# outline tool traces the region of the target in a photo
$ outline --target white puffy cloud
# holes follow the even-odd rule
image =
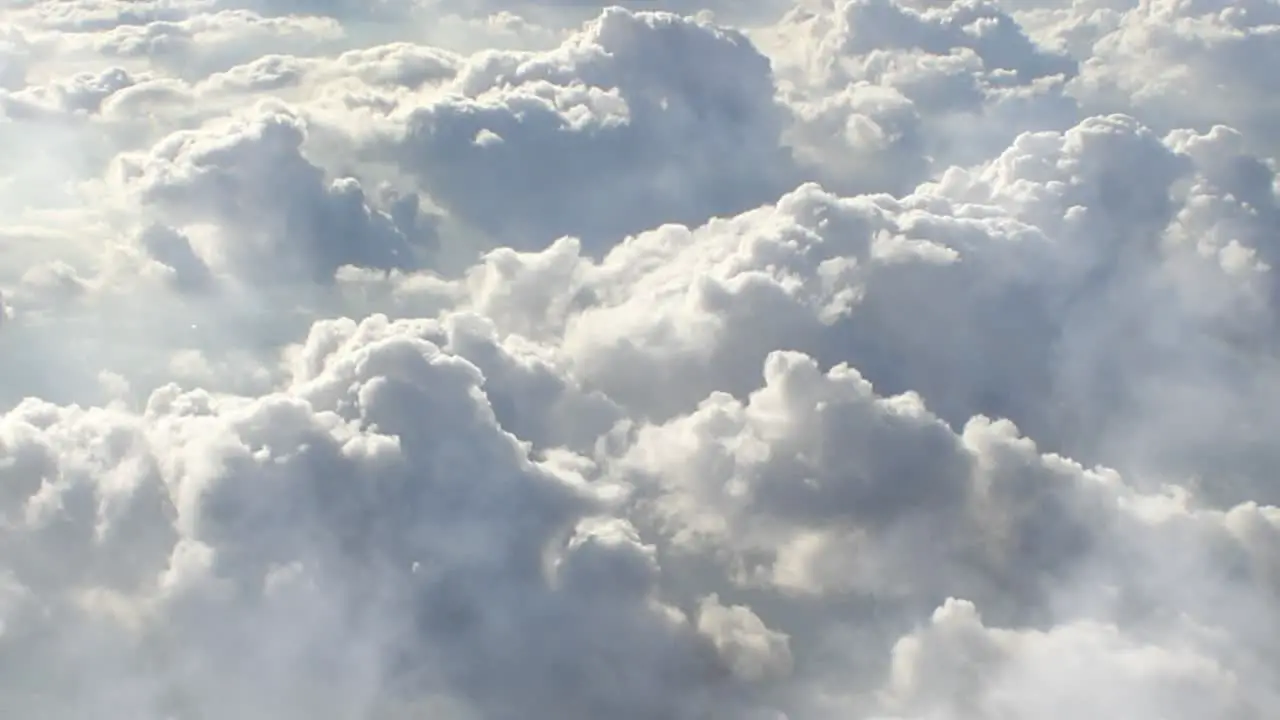
[[[1240,679],[1214,659],[1191,648],[1155,646],[1124,635],[1115,626],[1088,622],[1061,626],[1048,631],[1009,631],[985,627],[972,602],[950,599],[936,610],[927,626],[898,642],[894,648],[891,676],[887,691],[890,704],[913,717],[1031,717],[1047,719],[1122,713],[1139,717],[1191,718],[1200,717],[1248,718],[1259,715],[1258,697],[1248,697],[1251,687],[1241,687]]]
[[[1280,203],[1267,58],[1279,17],[1267,3],[836,0],[660,3],[644,9],[538,1],[28,0],[5,10],[0,28],[0,624],[0,707],[11,718],[535,719],[1054,720],[1081,715],[1157,720],[1270,718],[1280,711],[1272,677],[1280,666],[1280,497],[1274,485],[1280,378],[1276,357]]]
[[[143,236],[151,253],[169,251],[176,265],[213,264],[225,266],[238,276],[254,278],[265,272],[274,278],[298,275],[324,281],[345,264],[377,269],[418,266],[414,255],[430,243],[430,226],[422,227],[415,196],[409,196],[385,212],[371,207],[359,182],[353,178],[327,179],[323,170],[310,163],[300,151],[307,131],[298,118],[282,108],[261,107],[251,116],[215,129],[207,126],[198,131],[180,131],[160,141],[145,155],[121,155],[114,171],[125,192],[146,208],[153,208],[159,219],[177,226],[212,226],[203,258],[174,241],[163,247],[151,241],[157,231]]]
[[[1050,25],[1047,31],[1056,36],[1092,43],[1075,90],[1090,108],[1137,107],[1162,128],[1199,127],[1214,123],[1227,123],[1249,133],[1251,140],[1270,153],[1276,139],[1268,119],[1275,110],[1276,80],[1265,70],[1280,51],[1280,14],[1273,3],[1263,2],[1139,2],[1092,14],[1072,14]],[[1229,84],[1220,82],[1225,75],[1233,78]]]
[[[1062,85],[1077,74],[1077,61],[1066,54],[1035,44],[1010,16],[995,3],[959,2],[939,7],[918,8],[893,1],[798,2],[775,26],[757,31],[775,58],[783,89],[796,111],[789,138],[800,156],[821,168],[819,176],[828,187],[849,192],[907,192],[930,174],[955,164],[978,163],[1003,149],[1017,133],[1040,129],[1065,129],[1076,118],[1075,103],[1062,95]]]
[[[654,218],[697,223],[712,215],[734,213],[772,199],[794,177],[779,144],[785,114],[775,101],[769,61],[739,32],[668,14],[637,14],[611,8],[557,48],[539,53],[481,53],[470,58],[436,99],[406,109],[391,151],[405,170],[421,178],[422,185],[452,213],[511,247],[539,247],[564,234],[579,236],[594,246],[649,227]]]

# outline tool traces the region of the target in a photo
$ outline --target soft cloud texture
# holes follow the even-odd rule
[[[0,715],[18,720],[408,720],[741,720],[1062,720],[1084,716],[1161,720],[1265,720],[1280,714],[1280,494],[1277,485],[1280,176],[1274,122],[1280,14],[1270,3],[840,0],[604,6],[593,2],[246,0],[23,0],[0,17],[0,602]]]

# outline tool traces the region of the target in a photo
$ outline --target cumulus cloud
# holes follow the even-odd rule
[[[1276,355],[1280,203],[1270,68],[1280,18],[1266,2],[1128,2],[841,0],[633,5],[453,0],[25,1],[5,11],[0,39],[0,633],[0,711],[19,720],[402,719],[1055,720],[1084,715],[1142,720],[1261,719],[1280,713],[1280,497],[1274,481],[1280,378]]]
[[[169,251],[175,265],[186,268],[197,263],[222,265],[235,275],[253,279],[266,272],[272,277],[301,276],[323,282],[341,266],[352,265],[374,269],[411,268],[419,264],[414,254],[430,243],[429,228],[419,227],[416,196],[408,196],[385,211],[371,208],[359,181],[351,177],[329,179],[301,153],[306,128],[289,111],[265,106],[229,126],[176,133],[160,141],[145,155],[121,155],[114,170],[123,193],[164,221],[181,227],[203,225],[213,232],[204,257],[183,253],[182,258]],[[171,241],[167,246],[148,242],[149,251],[184,247]],[[158,237],[153,229],[143,240]]]
[[[454,214],[511,247],[541,246],[561,235],[574,235],[594,245],[647,228],[653,218],[697,223],[713,215],[734,213],[771,199],[792,174],[778,143],[785,115],[775,101],[769,61],[740,33],[667,13],[636,14],[611,8],[555,49],[539,53],[484,53],[470,58],[435,101],[410,108],[396,122],[393,151],[402,166]]]

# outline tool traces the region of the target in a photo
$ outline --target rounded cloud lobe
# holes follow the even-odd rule
[[[1141,720],[1264,719],[1280,713],[1280,496],[1272,481],[1280,390],[1277,356],[1280,189],[1270,118],[1275,95],[1264,59],[1280,50],[1279,16],[1265,3],[1095,3],[851,0],[605,9],[549,3],[31,0],[6,11],[0,48],[0,186],[0,709],[15,719],[472,719],[1065,720],[1083,715]]]

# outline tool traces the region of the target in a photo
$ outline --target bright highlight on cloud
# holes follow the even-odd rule
[[[0,11],[0,699],[0,715],[17,720],[598,720],[1068,720],[1267,720],[1280,715],[1280,445],[1280,189],[1275,63],[1280,62],[1280,7],[1270,0],[1171,2],[823,0],[647,5],[446,0],[21,0]]]

